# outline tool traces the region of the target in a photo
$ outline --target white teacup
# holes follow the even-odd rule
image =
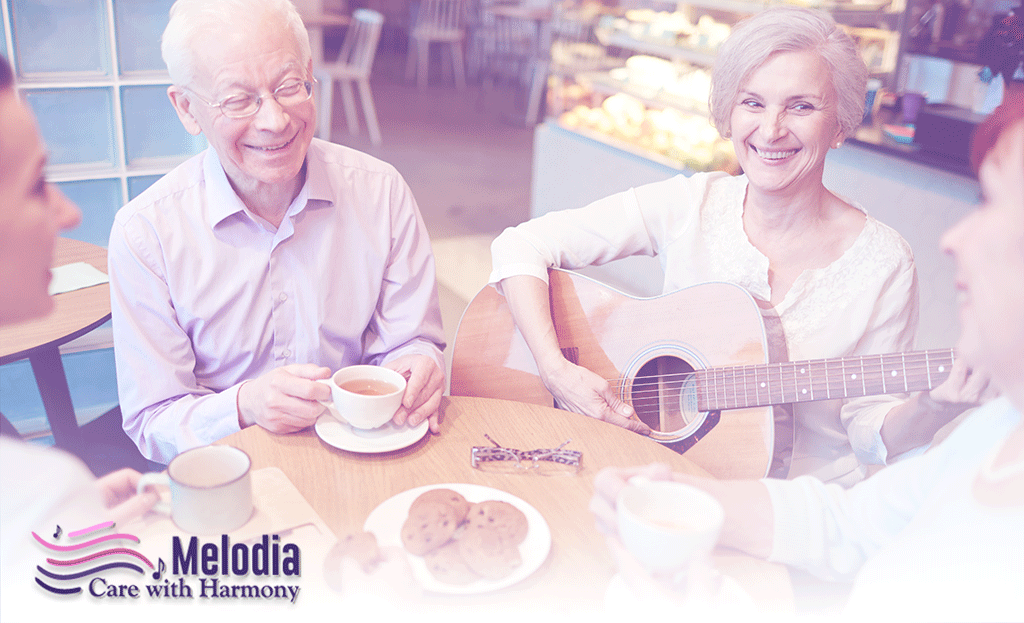
[[[641,477],[633,477],[621,492],[616,501],[619,536],[626,548],[649,572],[656,573],[687,571],[695,565],[707,562],[716,543],[724,520],[724,511],[720,503],[711,495],[687,484],[671,481],[654,481]]]
[[[210,445],[185,451],[173,458],[165,472],[143,474],[138,483],[138,494],[155,485],[168,486],[171,494],[171,505],[159,504],[153,510],[169,515],[179,529],[192,534],[224,534],[243,526],[251,517],[254,509],[250,473],[251,459],[244,451],[230,446]]]
[[[337,414],[356,429],[375,429],[389,422],[400,408],[406,385],[406,379],[396,371],[381,366],[365,365],[355,365],[340,369],[330,379],[320,380],[331,388],[333,401]]]

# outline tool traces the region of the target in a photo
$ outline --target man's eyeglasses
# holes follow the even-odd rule
[[[200,101],[210,107],[218,108],[227,118],[242,118],[254,115],[259,111],[263,102],[263,97],[257,94],[243,93],[230,96],[216,103],[207,101],[190,88],[186,87]],[[292,106],[303,103],[312,97],[313,89],[316,79],[307,80],[292,79],[285,82],[273,91],[272,96],[282,107]]]
[[[545,475],[570,475],[578,472],[582,455],[580,451],[563,449],[571,439],[552,449],[538,449],[525,451],[501,446],[487,435],[484,435],[495,447],[475,446],[471,448],[471,463],[474,468],[489,472],[502,473],[523,473],[527,472]]]

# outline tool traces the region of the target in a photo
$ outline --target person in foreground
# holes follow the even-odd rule
[[[330,400],[329,387],[317,381],[348,364],[380,364],[402,373],[409,382],[394,423],[417,425],[429,418],[431,430],[437,433],[440,399],[444,388],[443,337],[431,245],[411,191],[394,167],[359,152],[313,138],[316,120],[309,38],[299,16],[288,0],[177,0],[162,39],[162,53],[173,83],[167,93],[186,131],[206,138],[211,146],[162,178],[117,213],[109,244],[113,330],[119,392],[125,430],[149,459],[164,463],[183,450],[211,442],[254,424],[280,434],[310,427],[326,409],[318,400]]]
[[[630,577],[636,585],[661,590],[661,583],[636,572],[615,535],[615,498],[628,479],[638,474],[690,483],[715,495],[727,512],[719,544],[802,569],[827,579],[854,579],[846,613],[900,620],[955,621],[1024,621],[1024,440],[1024,200],[1024,117],[1019,110],[1016,121],[1003,131],[981,165],[979,177],[984,197],[982,206],[946,233],[941,244],[955,259],[961,326],[958,349],[971,367],[985,369],[1003,395],[974,411],[941,443],[920,456],[903,461],[846,490],[806,477],[788,481],[713,481],[670,472],[664,465],[599,472],[591,507],[614,550],[634,572]]]
[[[567,360],[559,348],[552,322],[546,284],[548,267],[579,268],[634,255],[657,256],[664,271],[664,294],[703,282],[724,281],[744,287],[756,300],[765,323],[771,362],[909,351],[913,348],[918,318],[917,280],[911,250],[900,235],[823,185],[824,158],[859,126],[863,113],[867,72],[854,43],[826,13],[794,7],[768,9],[738,24],[717,53],[709,108],[716,129],[731,140],[744,175],[733,176],[720,172],[683,175],[616,194],[579,209],[553,212],[505,231],[492,244],[493,271],[489,279],[504,293],[513,317],[535,359],[542,380],[561,407],[647,434],[650,430],[599,376]],[[852,484],[866,476],[868,465],[885,464],[900,454],[928,443],[934,433],[980,396],[988,381],[957,364],[946,383],[927,393],[793,404],[791,434],[777,434],[773,475],[812,474],[823,480]],[[779,444],[792,439],[792,464],[783,460],[789,450]],[[775,407],[776,421],[788,421],[785,408]]]
[[[33,547],[32,531],[50,535],[56,525],[83,527],[104,519],[119,521],[146,511],[156,500],[156,494],[134,496],[139,474],[130,469],[120,470],[96,480],[80,460],[59,450],[36,446],[5,435],[0,437],[0,525],[0,577],[3,608],[0,619],[8,622],[13,602],[31,583],[39,551]],[[77,226],[81,218],[78,208],[43,177],[47,154],[29,109],[14,90],[12,70],[4,57],[0,57],[0,324],[8,324],[48,315],[54,304],[48,292],[57,233]]]

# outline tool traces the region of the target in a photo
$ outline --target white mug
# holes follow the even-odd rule
[[[717,541],[724,519],[724,511],[720,503],[711,495],[695,487],[674,481],[654,481],[641,477],[633,477],[618,495],[616,502],[619,536],[626,548],[649,572],[656,573],[687,571],[695,565],[706,562]]]
[[[141,495],[149,486],[164,485],[170,489],[171,505],[159,504],[153,510],[169,515],[179,529],[192,534],[223,534],[233,531],[248,522],[254,510],[250,472],[251,459],[244,451],[230,446],[210,445],[185,451],[173,458],[165,472],[143,474],[138,483],[137,490]]]
[[[406,379],[396,371],[379,366],[367,365],[355,365],[340,369],[329,379],[319,380],[331,387],[333,403],[338,415],[356,429],[375,429],[389,422],[400,408],[406,385]]]

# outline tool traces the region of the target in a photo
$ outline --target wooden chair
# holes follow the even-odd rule
[[[415,73],[418,88],[423,91],[427,88],[430,43],[435,42],[448,44],[456,87],[462,91],[465,87],[465,73],[462,48],[465,37],[463,0],[422,0],[410,31],[406,73],[406,79],[411,81]]]
[[[352,22],[347,31],[336,61],[314,68],[314,73],[320,82],[318,136],[330,141],[332,123],[334,82],[338,82],[341,89],[345,115],[350,134],[358,135],[359,125],[352,85],[357,86],[371,142],[375,145],[381,145],[382,139],[369,82],[371,72],[382,30],[383,16],[379,12],[367,9],[358,9],[353,12]]]

